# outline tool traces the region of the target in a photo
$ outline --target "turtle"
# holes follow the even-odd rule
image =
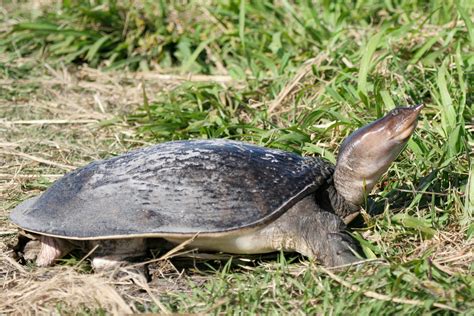
[[[136,150],[104,160],[99,160],[77,169],[57,180],[44,192],[19,204],[11,213],[10,219],[21,230],[34,238],[23,249],[25,254],[34,253],[27,258],[36,259],[36,266],[50,266],[75,248],[91,253],[92,267],[96,270],[110,269],[144,256],[151,247],[163,247],[189,241],[187,246],[202,251],[222,252],[232,254],[260,254],[278,251],[297,252],[326,266],[339,266],[361,261],[357,243],[345,226],[360,210],[367,195],[403,149],[414,130],[423,105],[394,108],[383,117],[353,132],[342,142],[335,165],[320,157],[303,156],[291,152],[259,146],[244,142],[222,139],[171,141]]]

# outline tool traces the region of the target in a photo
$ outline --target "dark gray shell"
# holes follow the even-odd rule
[[[10,219],[24,230],[51,235],[82,239],[129,237],[142,235],[153,236],[176,234],[217,233],[265,224],[275,219],[302,198],[314,191],[333,174],[333,166],[321,159],[305,158],[295,154],[256,146],[240,142],[220,140],[203,141],[182,141],[165,143],[131,152],[109,159],[95,162],[71,172],[57,181],[46,191],[38,197],[25,201],[12,211]]]

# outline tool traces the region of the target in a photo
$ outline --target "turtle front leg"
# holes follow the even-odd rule
[[[301,240],[298,246],[302,249],[302,253],[307,256],[315,258],[320,261],[324,266],[339,266],[353,263],[361,260],[355,254],[359,248],[358,244],[346,230],[344,222],[337,216],[331,213],[323,211],[317,211],[301,220],[298,226],[301,236]]]
[[[113,270],[127,264],[132,260],[145,255],[146,251],[146,240],[143,238],[132,238],[128,239],[119,239],[101,240],[89,241],[89,249],[95,249],[92,254],[92,266],[96,272],[97,271]]]
[[[308,257],[316,259],[326,266],[338,266],[352,263],[360,260],[355,254],[359,248],[358,243],[345,231],[346,227],[344,223],[337,215],[320,209],[314,201],[312,197],[307,197],[298,203],[260,233],[273,241],[273,248],[280,250],[298,252]]]

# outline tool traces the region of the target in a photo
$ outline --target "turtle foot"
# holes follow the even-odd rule
[[[22,254],[23,252],[22,258],[27,262],[32,262],[36,260],[41,250],[41,242],[38,240],[30,240],[25,244],[23,249],[22,250]]]
[[[62,239],[46,236],[39,236],[26,233],[19,233],[17,244],[11,247],[14,251],[16,260],[17,260],[23,263],[32,262],[36,262],[37,266],[43,267],[52,265],[54,261],[61,258],[68,253],[74,248],[68,241]]]
[[[94,257],[91,264],[94,271],[99,272],[110,271],[118,269],[121,267],[125,266],[127,263],[122,256],[115,256],[111,255],[113,256],[108,256]]]
[[[359,249],[360,247],[354,239],[346,232],[342,230],[342,232],[332,233],[327,234],[328,241],[327,242],[327,248],[325,254],[319,258],[325,266],[334,267],[348,265],[352,264],[356,262],[360,262],[362,260],[355,255],[360,253]]]
[[[334,213],[324,212],[313,212],[306,217],[299,220],[296,232],[303,237],[298,245],[296,250],[303,254],[316,259],[321,262],[324,266],[331,267],[346,265],[362,260],[356,255],[360,253],[360,247],[357,241],[346,231],[346,227],[342,220]]]
[[[136,283],[146,283],[151,280],[147,266],[142,264],[134,265],[130,265],[130,261],[126,257],[118,255],[112,255],[108,256],[104,256],[98,257],[94,257],[91,264],[95,272],[99,273],[103,273],[112,272],[112,277],[116,279],[122,279],[120,280],[130,279]]]

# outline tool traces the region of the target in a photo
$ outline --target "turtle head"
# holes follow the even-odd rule
[[[418,116],[424,105],[419,105],[412,107],[396,108],[390,111],[387,115],[359,129],[346,138],[340,148],[334,177],[335,185],[337,192],[345,198],[345,200],[355,205],[362,205],[366,194],[370,193],[380,176],[385,173],[391,164],[397,157],[402,150],[412,134],[416,126]]]

